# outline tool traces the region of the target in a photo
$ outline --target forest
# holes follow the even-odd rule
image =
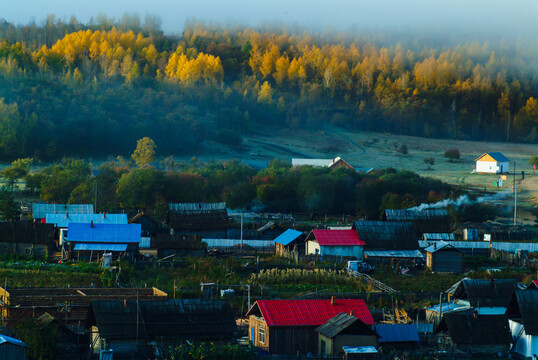
[[[0,20],[0,162],[29,156],[41,160],[56,160],[65,156],[102,157],[112,154],[128,154],[138,139],[149,136],[159,143],[159,154],[193,154],[209,140],[236,147],[244,136],[264,126],[292,129],[322,129],[327,123],[355,131],[374,131],[442,138],[528,142],[538,141],[538,45],[535,39],[488,39],[456,41],[452,39],[430,41],[423,36],[412,39],[370,32],[320,34],[286,26],[244,27],[188,23],[181,35],[164,35],[156,18],[149,16],[142,20],[134,14],[115,21],[102,15],[85,25],[75,19],[61,20],[51,15],[41,24],[16,25]]]

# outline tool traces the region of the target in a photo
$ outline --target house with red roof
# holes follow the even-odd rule
[[[329,299],[303,300],[258,300],[247,313],[249,321],[249,339],[255,346],[266,350],[271,354],[288,354],[292,355],[313,353],[318,353],[318,334],[314,330],[340,313],[351,314],[366,325],[372,326],[374,321],[363,299],[337,299],[333,298]]]
[[[358,260],[363,260],[363,250],[365,243],[360,238],[357,232],[352,229],[347,230],[312,230],[306,240],[306,255],[318,255],[322,257],[327,256],[346,257],[355,258]]]
[[[538,280],[533,280],[528,286],[527,284],[526,290],[538,290]]]

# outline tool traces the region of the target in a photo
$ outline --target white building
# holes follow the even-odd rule
[[[509,173],[509,162],[511,161],[500,152],[489,152],[491,153],[486,153],[476,159],[476,173],[491,173],[496,174]]]
[[[313,230],[306,239],[306,254],[309,255],[332,256],[345,257],[354,257],[358,260],[363,260],[363,249],[365,244],[359,237],[355,230]]]

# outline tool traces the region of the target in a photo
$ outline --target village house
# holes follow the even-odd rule
[[[140,212],[128,220],[128,224],[141,224],[142,235],[143,239],[145,237],[147,238],[154,239],[159,232],[160,228],[160,224],[155,220],[144,212]]]
[[[26,360],[27,356],[26,354],[29,347],[27,344],[22,341],[9,336],[0,334],[0,359],[5,360]]]
[[[367,325],[373,325],[374,321],[363,299],[335,299],[334,297],[329,300],[258,300],[249,310],[247,314],[249,321],[249,340],[257,347],[265,350],[272,354],[287,354],[292,355],[314,353],[318,353],[318,336],[315,329],[324,324],[330,319],[341,313],[351,314]]]
[[[343,346],[372,346],[377,347],[378,343],[378,336],[371,326],[365,324],[356,317],[351,314],[343,313],[339,313],[314,330],[318,333],[318,353],[320,356],[327,355],[335,355],[344,356]]]
[[[156,255],[159,259],[167,257],[181,256],[186,257],[184,256],[200,257],[206,255],[206,247],[204,243],[203,244],[201,235],[192,234],[188,235],[182,234],[158,234],[155,240],[151,241],[151,249],[155,251]]]
[[[126,214],[109,214],[105,213],[99,214],[83,214],[77,213],[73,214],[65,213],[50,213],[46,215],[45,222],[48,224],[52,224],[59,229],[59,245],[62,245],[64,238],[67,238],[67,230],[70,223],[80,223],[89,224],[93,222],[95,224],[126,224],[128,223]]]
[[[47,313],[62,323],[67,326],[78,326],[85,321],[90,303],[95,300],[167,300],[167,294],[156,288],[47,288],[30,287],[32,288],[0,288],[0,309],[2,318],[8,326],[12,326],[22,319],[36,319]]]
[[[32,203],[32,215],[33,219],[45,222],[46,216],[48,214],[62,213],[77,214],[94,214],[94,206],[91,204],[59,204],[37,203]]]
[[[357,170],[352,166],[341,158],[339,157],[329,159],[308,159],[292,158],[292,167],[302,166],[323,167],[327,167],[331,169],[343,168]]]
[[[504,315],[507,305],[511,300],[515,290],[517,289],[517,281],[514,279],[494,279],[488,280],[464,278],[457,282],[446,291],[452,301],[453,302],[471,307],[479,314],[490,315]]]
[[[215,238],[227,238],[227,231],[230,226],[230,221],[227,210],[226,203],[221,202],[219,203],[169,203],[169,221],[170,227],[175,233],[186,234],[200,234],[204,237]]]
[[[319,255],[321,258],[326,257],[345,257],[354,258],[358,260],[362,260],[364,243],[359,237],[356,231],[351,229],[352,230],[312,230],[306,239],[306,255]]]
[[[444,241],[438,241],[425,249],[426,255],[426,267],[433,272],[446,272],[463,273],[464,255],[462,251]]]
[[[167,348],[169,344],[191,341],[214,341],[229,340],[235,335],[236,327],[233,311],[227,301],[221,300],[188,299],[153,301],[93,301],[89,310],[87,326],[91,329],[91,351],[96,355],[102,350],[113,350],[114,359],[144,359],[153,358]]]
[[[531,281],[528,286],[527,284],[526,290],[538,290],[538,280],[533,280],[534,281]]]
[[[475,169],[476,173],[485,173],[500,174],[509,173],[509,166],[510,160],[500,152],[490,152],[482,155],[474,161],[477,163]]]
[[[509,319],[509,326],[514,345],[510,351],[518,355],[518,358],[527,359],[534,359],[538,358],[538,291],[528,291],[516,290],[512,299],[507,309],[506,314]]]
[[[385,216],[388,221],[400,221],[413,223],[416,235],[421,238],[424,233],[450,233],[450,223],[448,213],[446,209],[427,209],[423,210],[401,209],[385,209]]]
[[[10,222],[0,222],[0,255],[12,256],[14,255],[28,257],[45,257],[56,249],[55,238],[55,229],[53,225],[29,221],[14,221]]]
[[[355,221],[353,227],[358,234],[360,238],[365,244],[365,250],[419,250],[419,245],[413,226],[412,222],[394,221]]]
[[[280,256],[293,256],[297,253],[296,257],[303,256],[305,253],[305,243],[304,241],[305,237],[303,232],[292,229],[288,229],[280,235],[274,239],[275,247],[276,254]]]
[[[89,257],[91,262],[93,257],[97,258],[105,252],[112,253],[115,257],[122,256],[133,262],[137,255],[141,238],[141,224],[95,224],[92,222],[88,224],[78,223],[69,223],[68,230],[67,245],[67,249],[68,258],[77,259]]]

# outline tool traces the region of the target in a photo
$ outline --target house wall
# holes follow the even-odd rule
[[[43,244],[22,243],[10,242],[0,242],[0,255],[11,255],[15,254],[23,256],[43,257],[47,254],[48,246]]]
[[[444,249],[438,251],[434,253],[427,253],[427,267],[433,271],[440,272],[455,272],[459,273],[463,272],[463,260],[464,256],[463,253],[453,249]]]
[[[320,356],[325,354],[326,355],[330,355],[334,353],[334,346],[333,339],[330,338],[320,333],[318,333],[318,353]]]
[[[285,354],[292,355],[313,353],[314,355],[318,350],[318,338],[317,333],[313,330],[318,326],[288,326],[284,327],[270,327],[269,330],[270,335],[269,340],[269,352],[272,354]]]
[[[483,161],[476,161],[476,172],[479,173],[490,173],[497,174],[502,172],[503,173],[508,173],[509,171],[509,162],[505,162]]]
[[[513,339],[515,339],[520,335],[518,340],[514,346],[513,351],[519,355],[525,358],[530,359],[534,356],[538,356],[538,336],[526,335],[524,328],[522,331],[523,324],[513,320],[509,320],[509,325],[511,334]]]
[[[5,342],[7,343],[0,344],[0,359],[5,360],[25,360],[27,359],[26,354],[26,348],[9,343]]]
[[[306,254],[309,255],[319,255],[321,252],[320,246],[318,242],[310,240],[311,241],[307,241],[306,246]],[[317,249],[317,253],[316,251]]]
[[[359,260],[363,260],[363,246],[321,246],[320,254],[323,256],[325,255],[332,256],[355,257]]]
[[[249,329],[248,333],[249,339],[255,347],[263,348],[268,350],[269,344],[269,328],[265,322],[264,319],[253,315],[249,316]],[[265,331],[265,338],[264,342],[260,341],[260,328]]]

